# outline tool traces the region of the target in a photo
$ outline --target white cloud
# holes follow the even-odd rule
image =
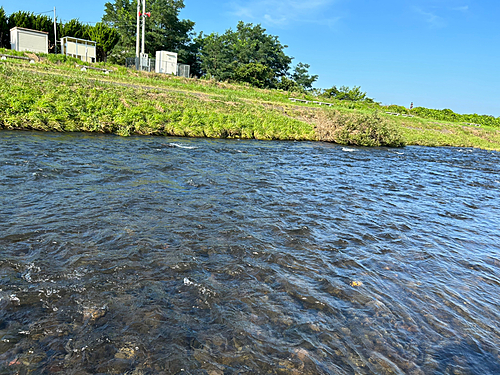
[[[453,8],[453,10],[463,12],[467,12],[469,10],[469,6],[467,4],[466,6],[462,6]]]
[[[246,1],[236,0],[230,2],[231,14],[237,16],[244,21],[249,22],[256,22],[274,26],[283,27],[292,24],[313,22],[331,25],[337,21],[340,17],[328,17],[328,10],[329,6],[337,2],[337,0],[304,0],[300,1],[294,0],[290,1],[268,0],[254,0]]]
[[[430,27],[435,28],[442,28],[446,26],[447,26],[447,24],[444,18],[431,11],[425,11],[422,9],[417,7],[413,7],[414,12],[422,18]]]

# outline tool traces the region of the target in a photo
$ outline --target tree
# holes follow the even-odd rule
[[[303,87],[293,80],[287,77],[281,77],[281,78],[278,83],[276,88],[279,89],[286,91],[292,92],[296,92],[300,93],[304,92],[304,91]]]
[[[269,67],[259,63],[249,63],[240,65],[236,68],[233,74],[233,80],[240,82],[247,82],[253,86],[262,88],[265,87],[266,83],[271,81],[274,75],[273,71]]]
[[[308,74],[308,70],[310,67],[310,65],[299,62],[294,69],[294,71],[291,77],[295,82],[305,90],[309,90],[312,89],[312,84],[318,79],[318,75],[312,75],[312,76]]]
[[[101,22],[102,23],[98,23],[93,27],[89,27],[89,35],[90,39],[96,42],[98,51],[98,55],[99,60],[105,60],[110,52],[119,41],[119,36],[118,32],[114,29],[109,27],[105,24]]]
[[[106,25],[116,30],[119,35],[119,40],[112,51],[111,58],[113,62],[121,63],[124,62],[125,57],[135,56],[136,17],[137,2],[128,0],[115,0],[114,3],[109,2],[105,3],[105,11],[101,21],[106,24]]]
[[[193,37],[192,32],[194,25],[192,21],[179,19],[180,10],[184,8],[183,0],[149,0],[147,12],[151,12],[151,17],[146,19],[145,52],[153,55],[157,50],[165,50],[179,53],[179,61],[186,59],[190,52],[190,46]],[[105,3],[105,12],[102,19],[103,23],[117,31],[119,36],[119,40],[113,50],[112,58],[117,62],[125,57],[135,56],[136,40],[137,0],[116,0]]]
[[[82,39],[87,39],[85,40],[91,39],[90,34],[90,30],[92,26],[86,24],[82,24],[78,19],[72,19],[64,24],[60,23],[60,30],[57,36],[61,38],[67,36]]]
[[[280,43],[278,37],[267,34],[265,29],[260,25],[254,25],[240,21],[235,31],[230,29],[221,35],[214,33],[204,36],[201,41],[200,56],[201,67],[203,74],[213,77],[219,80],[231,80],[248,82],[250,79],[257,87],[277,87],[280,78],[286,76],[291,64],[292,58],[286,55],[283,50],[288,47]],[[261,67],[267,67],[268,71]]]
[[[358,101],[362,101],[373,102],[373,99],[367,97],[365,92],[362,92],[360,86],[354,86],[352,89],[346,86],[342,86],[338,88],[334,85],[332,88],[324,90],[322,94],[323,97],[332,98],[340,100]]]
[[[174,52],[178,52],[185,49],[190,43],[193,38],[193,30],[195,23],[189,20],[183,20],[179,19],[180,10],[184,8],[183,0],[153,0],[151,6],[151,17],[149,24],[148,32],[146,36],[149,48],[152,53],[158,50],[165,50]]]
[[[211,78],[222,81],[231,79],[233,75],[232,64],[234,59],[232,47],[233,45],[233,36],[227,32],[225,34],[221,35],[214,33],[205,36],[201,36],[196,40],[200,45],[200,62],[202,74]]]
[[[4,10],[3,7],[0,7],[0,47],[6,48],[10,47],[9,36],[10,35],[8,23],[8,19]]]

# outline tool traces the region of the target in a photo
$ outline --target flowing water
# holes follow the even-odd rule
[[[500,153],[470,149],[409,147],[402,149],[363,149],[320,143],[242,141],[40,133],[0,131],[0,374],[9,374],[269,374],[500,374]]]

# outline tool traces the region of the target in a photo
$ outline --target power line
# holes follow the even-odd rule
[[[38,15],[42,14],[51,13],[54,11],[52,10],[44,12],[36,13],[33,15]]]
[[[93,22],[81,21],[78,19],[76,19],[78,22],[82,24],[95,24],[99,22]],[[74,18],[69,20],[67,19],[59,19],[60,22],[66,23],[70,21],[75,19],[76,18]]]

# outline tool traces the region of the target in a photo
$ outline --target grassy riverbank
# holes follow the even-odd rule
[[[377,104],[349,108],[345,103],[331,101],[336,106],[329,108],[313,104],[297,104],[290,102],[289,97],[297,95],[281,91],[256,89],[248,86],[182,78],[134,71],[115,66],[106,66],[112,71],[108,74],[93,70],[81,71],[75,66],[76,60],[47,55],[34,64],[21,60],[8,59],[0,61],[0,129],[31,129],[45,131],[80,131],[112,133],[124,136],[134,134],[274,140],[321,140],[347,144],[371,146],[387,145],[391,146],[414,145],[476,147],[500,150],[500,129],[486,126],[477,127],[458,122],[437,121],[416,117],[403,117],[386,114],[383,107]]]

